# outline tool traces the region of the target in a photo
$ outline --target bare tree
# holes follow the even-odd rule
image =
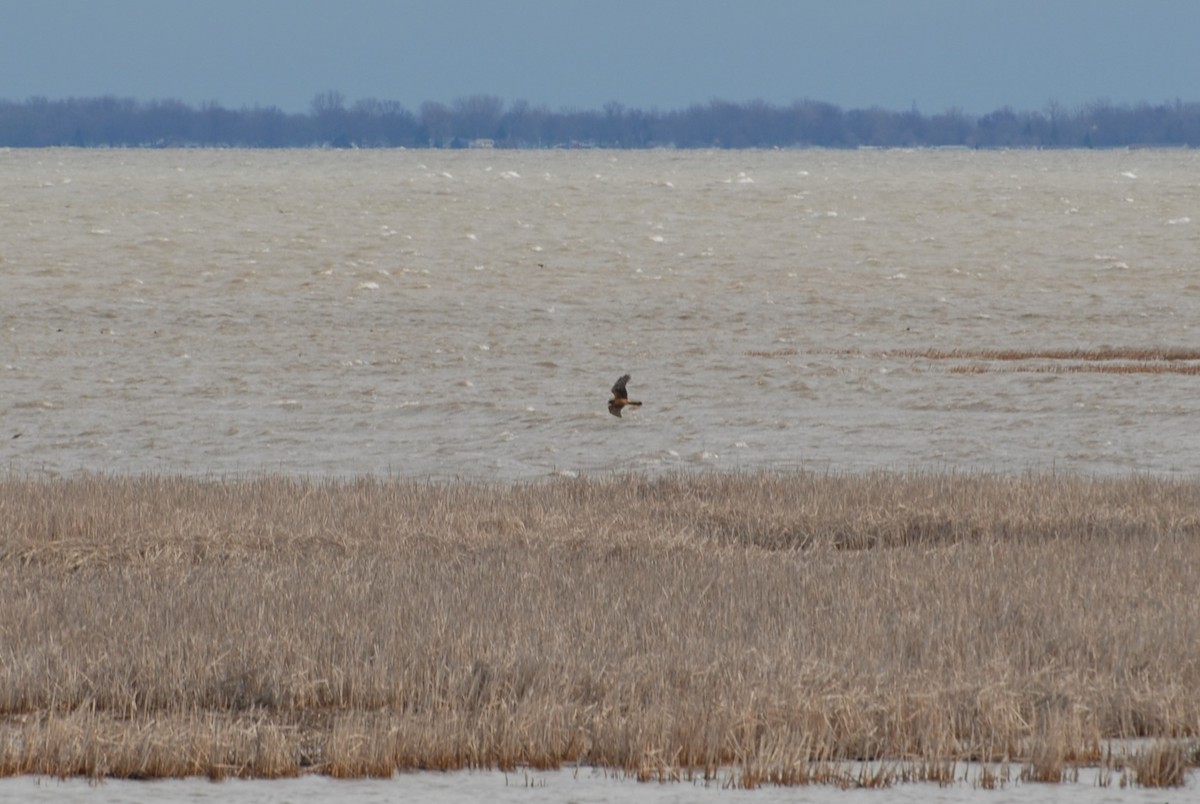
[[[457,99],[453,102],[453,110],[456,117],[456,134],[468,140],[495,137],[503,110],[504,103],[500,98],[490,95],[474,95]]]
[[[311,113],[317,117],[324,117],[343,113],[345,109],[345,97],[341,92],[334,90],[327,90],[314,96],[310,104]]]

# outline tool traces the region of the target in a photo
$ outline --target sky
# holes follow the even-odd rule
[[[227,106],[274,106],[289,112],[307,111],[318,92],[338,91],[350,102],[367,98],[396,101],[416,112],[425,100],[445,103],[480,93],[556,110],[597,109],[612,101],[631,108],[669,110],[718,99],[735,102],[761,100],[778,105],[811,99],[849,108],[917,109],[925,115],[955,109],[975,116],[1007,106],[1019,111],[1043,110],[1051,101],[1071,110],[1095,101],[1118,103],[1200,101],[1200,0],[0,0],[0,100],[112,96]]]

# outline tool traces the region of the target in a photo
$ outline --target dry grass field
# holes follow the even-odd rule
[[[954,778],[957,762],[986,762],[978,783],[987,787],[1010,778],[1061,781],[1080,765],[1108,766],[1120,783],[1178,784],[1200,758],[1200,481],[1167,479],[895,473],[836,476],[801,473],[568,479],[505,487],[374,479],[327,482],[278,477],[221,479],[85,476],[67,479],[0,478],[0,773],[152,777],[189,775],[274,777],[313,772],[345,777],[392,774],[396,769],[598,765],[642,779],[726,775],[733,784],[829,782],[862,785]]]

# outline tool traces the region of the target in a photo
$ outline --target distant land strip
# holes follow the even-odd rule
[[[23,100],[0,99],[0,147],[466,148],[740,149],[745,148],[1066,148],[1200,147],[1200,102],[1177,100],[1161,103],[1116,104],[1100,99],[1071,109],[1051,101],[1042,110],[1020,111],[1006,106],[978,117],[954,108],[931,114],[881,109],[844,109],[832,103],[806,99],[779,106],[759,100],[737,103],[717,99],[670,110],[631,108],[614,101],[599,109],[550,109],[481,93],[447,102],[425,101],[415,111],[396,101],[369,98],[352,101],[336,90],[315,94],[307,112],[286,112],[271,104],[230,109],[211,102],[197,107],[172,99],[146,101],[113,96],[55,99],[34,96]]]

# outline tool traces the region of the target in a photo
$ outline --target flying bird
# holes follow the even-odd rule
[[[609,401],[608,408],[609,412],[614,416],[621,417],[621,409],[626,406],[641,406],[642,402],[629,399],[626,389],[626,385],[629,380],[631,375],[625,374],[617,380],[612,389],[613,398]]]

